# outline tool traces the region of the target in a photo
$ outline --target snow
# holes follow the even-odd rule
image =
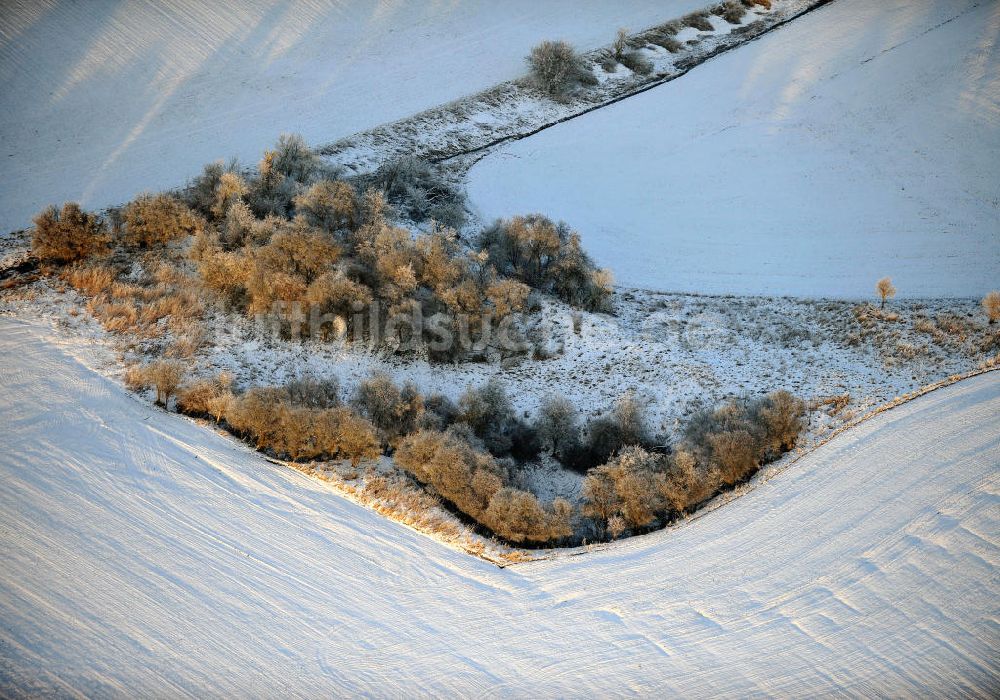
[[[880,276],[891,275],[902,297],[982,296],[1000,281],[1000,77],[1000,3],[969,0],[837,0],[755,41],[723,55],[662,86],[496,149],[469,172],[469,193],[483,220],[537,210],[579,228],[585,247],[627,287],[688,292],[840,297],[867,296]]]
[[[0,318],[2,452],[0,456],[0,682],[4,694],[203,697],[335,694],[545,696],[631,694],[746,695],[988,695],[996,691],[1000,477],[1000,374],[994,372],[961,382],[893,409],[834,439],[741,498],[672,529],[575,556],[501,569],[440,544],[337,496],[324,483],[268,463],[239,444],[180,416],[161,412],[125,393],[90,365],[113,360],[42,323]]]
[[[350,2],[328,0],[222,3],[199,0],[141,0],[127,2],[7,1],[0,12],[0,137],[5,166],[0,173],[0,231],[27,226],[32,215],[48,204],[73,199],[92,209],[122,203],[142,191],[178,187],[209,161],[235,156],[254,164],[282,132],[301,132],[310,143],[323,143],[460,97],[522,74],[529,47],[545,38],[565,38],[584,50],[609,43],[618,25],[643,28],[700,6],[704,0],[634,0],[626,4],[578,3],[572,0],[441,2],[437,0]]]

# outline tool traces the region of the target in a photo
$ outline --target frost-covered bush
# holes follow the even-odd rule
[[[665,480],[665,471],[662,457],[652,454],[636,445],[624,449],[613,461],[591,470],[584,481],[583,491],[587,506],[585,512],[606,521],[615,515],[620,515],[630,527],[644,527],[649,525],[661,515],[666,508],[663,485]]]
[[[344,407],[322,408],[293,403],[291,398],[302,399],[302,395],[296,393],[300,387],[293,387],[292,392],[286,387],[257,387],[229,400],[222,415],[231,428],[253,442],[258,450],[268,450],[277,455],[287,455],[291,460],[329,458],[349,459],[355,465],[362,460],[377,458],[380,452],[375,428],[369,421]],[[313,394],[313,403],[329,402],[329,396],[318,398]]]
[[[511,487],[505,487],[497,492],[491,499],[486,511],[483,515],[482,522],[494,532],[509,541],[517,543],[524,542],[543,543],[561,539],[572,534],[572,506],[568,501],[558,498],[554,500],[550,509],[543,508],[534,494]]]
[[[542,401],[535,422],[535,427],[543,448],[549,450],[558,460],[565,460],[577,449],[579,442],[579,423],[578,414],[573,404],[564,397],[556,395],[548,395]]]
[[[251,257],[246,287],[250,302],[248,310],[251,314],[266,313],[272,310],[276,302],[304,302],[310,285],[322,275],[330,270],[340,257],[341,249],[327,233],[311,227],[302,218],[283,224],[267,244],[255,249]]]
[[[699,411],[690,418],[685,428],[684,445],[703,463],[718,471],[720,482],[725,485],[735,484],[751,476],[763,462],[776,458],[794,446],[804,426],[805,408],[804,402],[785,391],[776,391],[763,398],[754,400],[743,399],[732,401],[717,409]]]
[[[982,306],[987,315],[989,324],[993,324],[1000,320],[1000,291],[991,291],[982,299]]]
[[[281,134],[275,147],[271,152],[273,156],[271,163],[276,172],[299,183],[307,183],[313,178],[324,173],[325,167],[320,157],[311,149],[307,145],[300,134]]]
[[[234,398],[224,417],[231,427],[246,438],[253,441],[257,449],[263,449],[275,442],[278,426],[276,420],[278,408],[287,401],[287,392],[275,387],[255,387]]]
[[[396,463],[420,481],[430,486],[442,497],[449,501],[465,514],[477,519],[481,518],[492,498],[503,486],[507,475],[491,455],[477,450],[453,433],[422,430],[403,438],[394,455]]]
[[[311,308],[315,307],[322,314],[330,313],[340,315],[348,323],[351,319],[352,315],[372,302],[373,297],[370,288],[347,277],[343,272],[337,270],[325,272],[310,283],[306,291],[305,299]]]
[[[728,0],[710,8],[711,13],[722,17],[731,24],[739,24],[746,13],[746,9],[740,0]]]
[[[356,229],[359,212],[357,194],[353,186],[343,181],[320,180],[294,199],[295,210],[297,214],[303,215],[310,224],[330,232]]]
[[[538,454],[540,447],[535,430],[515,416],[512,404],[502,384],[494,378],[485,384],[478,387],[470,387],[461,395],[458,405],[458,420],[469,426],[475,436],[481,441],[492,454],[499,456],[511,454],[516,458],[522,460],[531,458]]]
[[[292,211],[294,199],[315,181],[335,175],[314,151],[307,146],[301,136],[293,134],[282,134],[273,150],[267,150],[259,164],[257,176],[249,182],[246,199],[257,216],[273,215],[286,216]]]
[[[340,403],[340,383],[337,376],[334,375],[319,379],[308,376],[299,377],[286,382],[284,388],[288,396],[289,403],[295,406],[300,406],[312,409],[323,409],[337,407]]]
[[[697,11],[688,14],[681,18],[681,22],[686,26],[702,31],[712,31],[714,28],[708,18],[709,13],[704,11]]]
[[[156,403],[165,407],[167,406],[171,397],[175,395],[183,380],[185,371],[184,365],[177,361],[157,360],[144,365],[130,367],[126,374],[125,382],[128,387],[134,390],[154,388],[156,392]]]
[[[224,403],[222,396],[232,396],[230,389],[233,379],[224,372],[213,379],[199,379],[189,384],[184,384],[177,392],[177,410],[192,416],[217,416]]]
[[[755,416],[763,429],[765,447],[770,456],[776,456],[791,449],[796,443],[799,435],[805,427],[804,420],[806,412],[805,402],[787,391],[779,390],[770,394],[754,406]]]
[[[527,59],[532,79],[538,87],[552,97],[563,98],[577,86],[581,84],[593,84],[595,80],[590,68],[583,57],[579,55],[571,45],[564,41],[544,41],[533,48]]]
[[[622,396],[608,414],[593,419],[588,422],[585,429],[585,437],[580,448],[567,450],[566,465],[579,471],[585,471],[595,465],[603,464],[624,448],[630,446],[641,446],[652,449],[652,440],[645,409],[633,394],[629,393]]]
[[[124,243],[131,248],[147,248],[167,243],[174,240],[199,233],[203,229],[204,222],[192,209],[172,195],[162,193],[156,195],[144,194],[124,207],[122,214],[124,226]]]
[[[531,289],[526,284],[510,279],[501,279],[493,282],[485,289],[485,294],[492,307],[494,318],[501,320],[516,312],[521,312],[525,310]]]
[[[400,388],[385,373],[377,373],[358,384],[351,401],[352,406],[375,425],[384,443],[391,444],[399,437],[415,431],[420,424],[424,409],[423,398],[413,383],[407,382]]]
[[[517,279],[532,287],[552,293],[571,304],[593,311],[604,311],[609,308],[612,291],[610,273],[597,268],[582,248],[578,234],[563,223],[556,224],[542,215],[517,216],[509,220],[497,220],[480,234],[477,246],[487,253],[488,262],[500,275]]]
[[[507,485],[507,473],[492,456],[475,448],[457,432],[423,430],[403,438],[395,454],[396,463],[462,512],[489,528],[498,535],[512,542],[547,542],[571,535],[572,507],[566,502],[558,498],[549,509],[543,508],[534,495]]]
[[[454,423],[458,416],[458,408],[453,401],[443,394],[436,393],[426,397],[424,403],[425,410],[420,423],[422,429],[442,431]]]
[[[208,220],[214,220],[224,216],[234,195],[243,196],[247,193],[247,186],[240,175],[238,162],[234,159],[227,164],[217,161],[205,165],[201,174],[190,181],[183,194],[183,200],[190,207]]]
[[[447,180],[438,167],[426,160],[413,156],[409,156],[383,164],[374,174],[372,184],[385,192],[389,201],[398,207],[401,213],[416,222],[432,220],[452,228],[460,228],[465,222],[465,198],[461,190]]]
[[[95,214],[84,212],[77,203],[66,202],[59,211],[53,206],[46,208],[34,218],[35,227],[32,239],[32,253],[42,261],[63,264],[83,259],[102,252],[106,250],[110,239],[103,219]]]
[[[651,73],[654,67],[651,61],[647,58],[639,51],[631,51],[623,54],[618,61],[635,73],[641,75],[647,75]]]

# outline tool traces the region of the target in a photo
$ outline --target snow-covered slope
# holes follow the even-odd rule
[[[739,500],[675,529],[626,541],[605,551],[501,570],[464,555],[336,496],[325,485],[267,463],[253,452],[182,417],[162,413],[128,395],[84,364],[94,348],[63,339],[42,325],[0,318],[0,348],[6,363],[0,378],[0,539],[0,693],[172,696],[371,695],[553,696],[668,695],[953,694],[987,695],[998,690],[1000,514],[1000,374],[992,373],[940,390],[882,415],[831,442]]]
[[[536,210],[568,221],[582,232],[586,247],[627,286],[706,293],[868,296],[878,278],[891,274],[902,296],[980,296],[1000,282],[1000,2],[979,0],[838,0],[773,33],[703,65],[678,80],[499,149],[471,170],[470,194],[485,219]]]
[[[176,187],[211,160],[236,156],[253,163],[283,131],[299,131],[312,143],[327,142],[471,93],[524,73],[523,57],[541,38],[564,38],[586,49],[610,43],[618,26],[645,27],[703,5],[705,0],[632,0],[626,4],[564,0],[447,1],[431,0],[315,0],[220,2],[209,0],[61,1],[13,0],[0,4],[0,145],[4,166],[0,171],[0,232],[27,225],[32,215],[49,203],[75,198],[92,207],[122,203],[142,190]]]

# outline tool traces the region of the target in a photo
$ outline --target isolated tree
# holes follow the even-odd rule
[[[877,282],[876,287],[876,291],[879,295],[881,299],[881,308],[884,308],[887,300],[894,297],[896,293],[896,289],[889,277],[884,277]]]
[[[994,291],[988,293],[982,300],[982,305],[988,317],[990,325],[1000,319],[1000,291]]]

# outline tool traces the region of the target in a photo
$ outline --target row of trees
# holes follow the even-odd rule
[[[253,444],[258,449],[289,460],[346,459],[354,464],[390,453],[398,466],[455,510],[510,542],[539,544],[563,541],[586,533],[616,537],[628,529],[639,531],[689,511],[719,490],[742,481],[792,447],[804,425],[805,405],[787,392],[776,392],[762,399],[734,401],[717,410],[700,412],[690,420],[677,447],[671,450],[653,443],[642,406],[631,394],[620,399],[608,413],[582,425],[569,401],[555,395],[546,398],[533,422],[519,421],[503,388],[497,381],[470,388],[455,403],[440,395],[424,396],[411,382],[398,387],[387,375],[377,374],[359,383],[344,404],[337,380],[297,379],[279,387],[257,387],[237,394],[225,374],[210,380],[185,381],[181,363],[162,360],[130,369],[125,380],[133,389],[155,388],[158,403],[167,405],[174,396],[179,411],[212,419]],[[542,505],[535,495],[515,486],[513,478],[521,463],[537,458],[541,450],[562,461],[587,459],[583,510],[579,513],[562,498]]]
[[[721,489],[730,487],[747,479],[764,464],[775,459],[794,446],[803,427],[806,411],[804,403],[786,391],[777,391],[761,399],[734,401],[718,409],[702,411],[689,420],[679,444],[668,453],[656,454],[637,444],[628,445],[616,452],[610,461],[589,471],[584,482],[585,513],[606,526],[607,534],[615,538],[627,529],[639,530],[692,510]]]

